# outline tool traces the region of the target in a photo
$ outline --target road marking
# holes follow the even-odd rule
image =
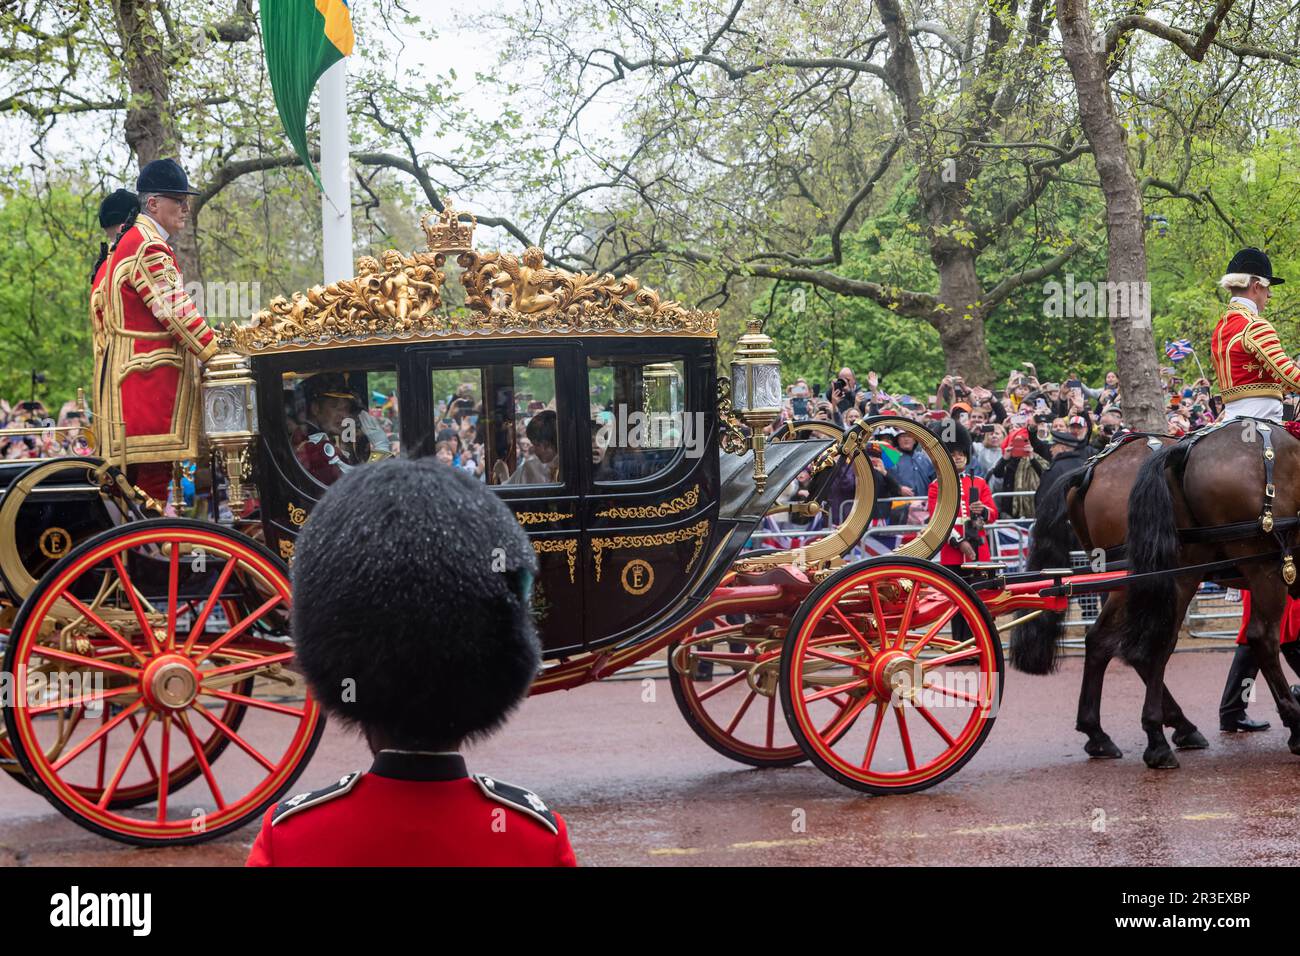
[[[898,831],[876,834],[876,837],[914,839],[927,839],[946,836],[989,836],[1038,830],[1090,828],[1091,818],[1081,817],[1073,820],[1035,821],[990,824],[984,826],[955,828],[944,831]],[[833,844],[853,845],[853,836],[838,836],[831,838],[808,837],[804,838],[746,841],[715,847],[673,847],[655,848],[648,851],[650,856],[687,856],[710,852],[731,852]],[[1180,814],[1178,818],[1192,822],[1202,822],[1240,819],[1239,813],[1225,811],[1204,811]],[[1156,819],[1148,815],[1128,817],[1109,815],[1106,821],[1108,826],[1141,824]],[[1280,808],[1258,813],[1247,813],[1246,816],[1294,816],[1298,812],[1292,808]]]

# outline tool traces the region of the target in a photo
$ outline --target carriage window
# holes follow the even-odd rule
[[[304,470],[321,485],[331,485],[354,466],[399,454],[399,414],[397,404],[397,375],[393,368],[360,371],[347,369],[285,374],[282,381],[286,428],[296,458]]]
[[[538,357],[525,363],[492,365],[467,369],[434,369],[431,374],[435,421],[414,457],[436,456],[442,463],[462,468],[491,485],[544,485],[562,482],[554,357]]]
[[[596,481],[626,481],[649,477],[667,468],[682,447],[695,448],[704,439],[696,427],[699,423],[686,413],[684,363],[681,358],[665,357],[646,358],[590,357],[588,361],[588,379],[590,394],[590,415],[593,444],[594,477]]]

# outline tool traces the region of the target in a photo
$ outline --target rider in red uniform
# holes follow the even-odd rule
[[[1225,405],[1224,419],[1246,416],[1281,423],[1283,390],[1300,390],[1300,367],[1284,352],[1274,327],[1262,316],[1274,288],[1285,281],[1273,275],[1268,255],[1257,249],[1245,248],[1234,256],[1219,284],[1231,294],[1228,306],[1215,328],[1211,340],[1212,359]],[[1268,729],[1268,722],[1250,719],[1245,712],[1259,668],[1244,636],[1250,615],[1250,592],[1242,592],[1242,623],[1220,706],[1220,722],[1223,732],[1246,732]],[[1289,598],[1281,629],[1282,653],[1294,671],[1300,674],[1300,644],[1295,643],[1300,629],[1300,604]],[[1300,698],[1300,687],[1292,687],[1293,694]]]

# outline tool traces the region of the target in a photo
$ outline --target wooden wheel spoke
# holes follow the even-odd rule
[[[939,616],[926,633],[910,650],[911,655],[915,656],[938,635],[945,625],[949,623],[956,614],[958,609],[956,605],[952,604]]]
[[[947,687],[941,684],[929,683],[923,683],[922,688],[928,690],[933,690],[951,697],[973,703],[979,705],[984,704],[978,697]]]
[[[911,704],[943,739],[951,747],[955,745],[956,741],[948,731],[927,708],[913,700]]]
[[[774,695],[768,698],[766,725],[765,741],[766,747],[770,750],[774,748],[775,725],[775,716],[776,696]]]
[[[219,698],[224,700],[283,714],[297,718],[303,718],[306,709],[295,709],[286,705],[279,704],[240,694],[213,689],[201,689],[200,694]]]
[[[128,766],[141,744],[144,734],[155,715],[152,711],[148,711],[140,725],[137,729],[126,751],[118,764],[114,774],[98,801],[98,806],[102,809],[107,808]]]
[[[59,597],[66,600],[76,608],[78,612],[88,619],[108,637],[133,657],[142,665],[146,663],[145,658],[136,647],[113,628],[98,614],[69,591],[65,589],[60,593]]]
[[[203,610],[198,618],[190,628],[190,633],[181,652],[188,655],[192,652],[194,643],[203,632],[212,611],[219,601],[220,595],[227,584],[236,564],[236,560],[232,556],[227,556],[227,560],[215,585],[204,605]]]
[[[874,698],[865,695],[853,705],[837,717],[831,727],[822,733],[823,739],[829,742],[838,738],[844,731],[860,714]]]
[[[156,776],[157,771],[148,748],[147,740],[141,737],[139,748],[147,769],[150,774]],[[133,715],[128,719],[133,729],[139,731],[139,724],[134,714]]]
[[[171,714],[164,714],[161,720],[162,733],[160,747],[160,770],[158,777],[157,804],[158,802],[157,820],[160,824],[165,822],[170,783],[169,778],[169,767],[171,724]]]
[[[137,621],[152,653],[157,654],[161,652],[153,632],[153,628],[148,618],[139,594],[134,587],[130,579],[120,553],[114,553],[111,559],[118,576],[120,585],[127,595],[130,604]]]
[[[41,645],[33,649],[32,656],[39,656],[54,660],[96,668],[121,674],[137,681],[141,675],[141,669],[112,663],[101,658],[88,656],[56,648]]]
[[[903,707],[901,704],[894,707],[899,733],[907,763],[908,769],[913,771],[917,768]]]
[[[103,692],[92,692],[57,702],[28,707],[28,712],[33,715],[38,715],[54,711],[59,711],[71,707],[84,707],[85,704],[100,701],[130,693],[138,692],[138,688],[133,685]]]
[[[861,767],[864,771],[869,771],[884,721],[885,705],[884,701],[877,701],[877,706],[863,760]]]
[[[195,664],[200,663],[230,642],[244,633],[264,614],[275,607],[283,601],[283,597],[277,594],[266,601],[255,610],[236,624],[229,628],[224,634],[205,649],[202,654],[195,658]]]
[[[266,667],[278,663],[283,663],[293,660],[293,652],[284,652],[215,668],[202,672],[202,678],[204,682],[213,677],[225,674],[241,673]]]
[[[191,724],[184,712],[180,712],[177,716],[189,741],[193,752],[216,803],[219,809],[225,809],[226,803],[213,774],[208,760],[203,748],[198,741]]]
[[[114,718],[109,719],[106,707],[104,711],[104,717],[99,728],[90,734],[52,764],[52,770],[59,771],[87,749],[98,742],[106,745],[107,735],[116,727],[125,721],[133,714],[144,706],[143,698],[130,705]],[[100,762],[102,767],[105,747],[101,746]],[[97,785],[102,787],[103,783],[101,778]]]
[[[717,694],[742,680],[747,676],[746,672],[742,671],[735,674],[701,694],[697,695],[697,699],[702,702]]]
[[[886,645],[887,628],[886,619],[880,599],[877,583],[872,581],[869,588],[871,600],[872,610],[876,623],[877,632],[880,639],[880,643],[882,650]]]
[[[834,615],[845,628],[857,644],[859,644],[867,655],[869,659],[874,656],[874,650],[858,630],[843,613],[837,604],[833,604],[830,609]],[[873,584],[873,598],[875,594]]]
[[[918,581],[913,580],[898,626],[898,643],[894,646],[901,650],[906,635],[910,629],[910,625],[915,609],[922,584]]]
[[[170,542],[171,546],[169,560],[167,610],[167,626],[165,646],[167,651],[174,650],[175,644],[178,610],[179,565],[181,543],[178,539]]]
[[[755,690],[751,690],[738,707],[733,716],[725,731],[728,736],[732,735],[741,720],[756,697],[758,692]]]
[[[275,772],[275,765],[267,758],[241,737],[238,733],[196,701],[193,705],[195,709],[242,750],[265,768],[269,772]]]
[[[926,659],[921,661],[923,670],[928,670],[934,667],[942,666],[947,664],[979,657],[981,653],[980,649],[974,645],[973,638],[961,644],[962,649],[936,657]]]
[[[863,678],[852,682],[826,688],[804,697],[805,704],[836,696],[846,691],[862,687],[869,683],[869,678]]]
[[[814,657],[831,662],[842,664],[856,670],[865,672],[870,670],[869,664],[865,661],[849,658],[812,648],[806,648],[805,653],[809,656]]]

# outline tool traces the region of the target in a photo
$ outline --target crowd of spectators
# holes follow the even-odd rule
[[[19,401],[12,404],[0,398],[0,459],[6,460],[47,458],[88,453],[86,441],[79,431],[80,426],[87,424],[85,416],[74,402],[67,402],[59,410],[57,417],[52,416],[42,401]]]
[[[1093,386],[1072,370],[1060,381],[1041,381],[1032,363],[1024,363],[1024,371],[1014,371],[995,387],[967,382],[959,375],[945,375],[930,395],[890,394],[874,371],[863,381],[847,366],[826,386],[800,378],[789,384],[778,429],[790,422],[817,420],[848,427],[864,416],[890,414],[917,421],[939,436],[952,434],[951,421],[961,426],[972,451],[964,473],[984,479],[993,493],[1003,519],[1033,519],[1036,495],[1056,460],[1090,457],[1126,430],[1118,374],[1112,370]],[[932,462],[911,436],[884,428],[876,434],[889,445],[874,443],[867,448],[876,486],[875,524],[915,525],[925,522],[927,489],[936,476]],[[1180,436],[1213,423],[1222,412],[1222,402],[1204,377],[1184,381],[1176,367],[1161,368],[1168,434]],[[824,506],[825,518],[794,515],[790,523],[814,527],[827,521],[833,524],[845,517],[854,495],[855,480],[849,469],[841,469],[828,479],[802,472],[783,494],[786,501],[816,496]]]

